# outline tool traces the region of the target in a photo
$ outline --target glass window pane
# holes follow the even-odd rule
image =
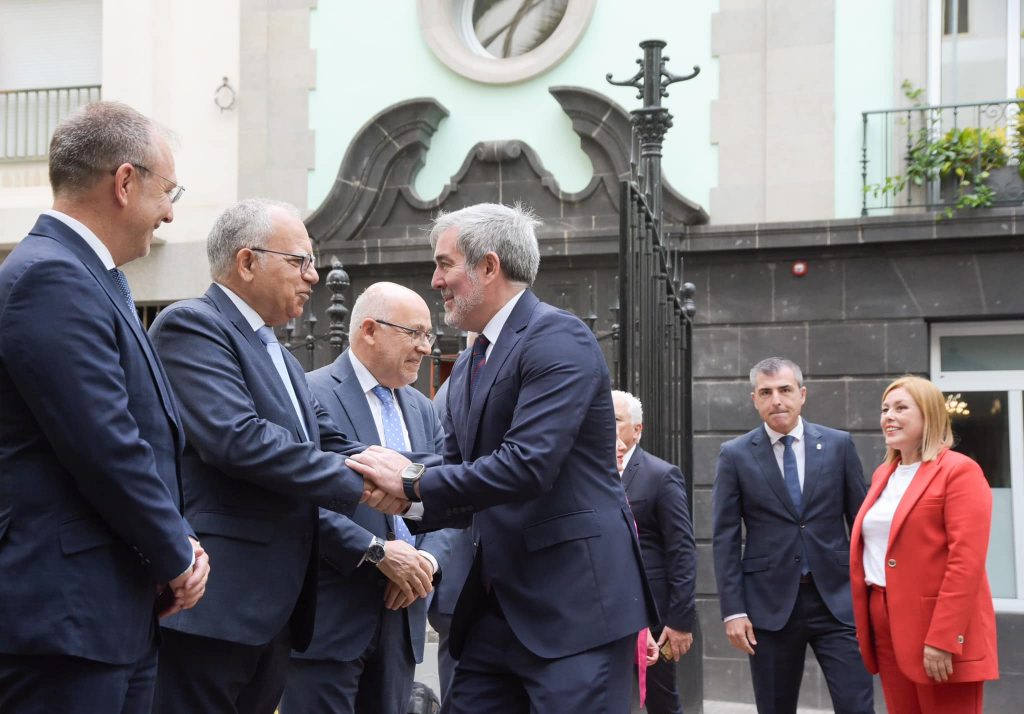
[[[1010,334],[1008,335],[968,335],[940,337],[940,368],[941,372],[958,371],[1024,370],[1024,334]]]
[[[987,564],[987,570],[994,598],[1016,598],[1016,582],[1011,489],[1008,406],[1008,392],[960,392],[947,394],[947,407],[952,421],[954,436],[954,449],[971,457],[981,466],[992,489],[993,499],[993,516]]]
[[[1005,98],[1006,86],[1006,19],[1007,7],[1005,0],[998,2],[972,2],[966,7],[968,32],[953,34],[944,34],[942,38],[941,96],[942,103],[966,103]],[[958,19],[963,11],[959,7],[965,0],[958,2]]]

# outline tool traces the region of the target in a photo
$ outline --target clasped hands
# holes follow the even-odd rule
[[[405,513],[410,503],[405,497],[401,473],[411,462],[405,457],[394,451],[374,444],[362,452],[346,458],[346,465],[364,477],[363,495],[361,502],[376,510],[393,515]]]
[[[195,558],[194,564],[187,569],[183,573],[166,584],[157,586],[157,595],[161,594],[166,590],[170,591],[170,596],[161,600],[166,603],[158,613],[158,617],[163,618],[194,607],[205,594],[205,589],[210,570],[210,560],[208,555],[196,539],[189,537]]]
[[[401,540],[390,540],[385,544],[385,556],[376,566],[389,580],[385,595],[385,607],[392,610],[408,607],[418,598],[426,598],[433,590],[432,582],[434,573],[432,564],[413,545]]]

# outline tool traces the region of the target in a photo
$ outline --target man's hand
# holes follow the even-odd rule
[[[385,608],[392,610],[397,610],[405,608],[409,606],[418,599],[414,596],[407,596],[395,582],[389,581],[386,588],[385,595]]]
[[[378,488],[374,482],[364,477],[363,494],[360,502],[365,504],[374,509],[390,515],[397,515],[405,513],[408,509],[410,504],[404,497],[398,498]]]
[[[377,445],[369,446],[365,451],[349,457],[345,464],[376,485],[378,489],[397,498],[404,500],[405,496],[401,475],[402,471],[411,463],[408,459],[396,452]]]
[[[433,590],[432,583],[433,574],[431,564],[421,556],[415,547],[401,540],[393,540],[386,543],[385,556],[376,566],[397,588],[399,593],[385,599],[385,603],[391,610],[406,606],[401,603],[411,604],[417,597],[425,597]]]
[[[753,647],[757,644],[752,624],[748,617],[741,617],[730,620],[724,624],[727,636],[731,644],[736,648],[750,655],[755,655]]]
[[[161,618],[165,617],[195,606],[203,596],[210,571],[209,557],[196,539],[189,537],[195,556],[195,564],[165,586],[173,597],[172,601],[157,614]],[[158,594],[164,591],[165,587],[158,587]]]
[[[928,645],[924,645],[923,658],[924,669],[927,676],[937,682],[946,682],[953,673],[952,657],[952,653],[932,647]]]
[[[644,632],[646,635],[646,665],[649,667],[653,665],[658,661],[660,654],[658,644],[655,640],[649,628],[645,628]]]
[[[657,644],[665,659],[671,661],[677,661],[688,652],[693,642],[693,635],[689,632],[678,631],[666,626],[658,639]]]

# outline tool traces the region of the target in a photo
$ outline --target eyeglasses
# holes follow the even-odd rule
[[[425,341],[428,346],[433,346],[436,340],[436,334],[426,330],[416,329],[374,318],[374,321],[379,324],[388,326],[404,332],[416,342],[420,342]]]
[[[184,192],[185,191],[185,187],[153,171],[144,165],[132,163],[132,166],[136,168],[147,172],[171,184],[171,188],[167,189],[166,192],[172,204],[178,201]]]
[[[314,256],[310,254],[292,253],[260,248],[249,248],[254,252],[269,253],[283,256],[293,259],[286,261],[298,268],[301,274],[305,274],[315,260]],[[300,261],[296,263],[292,261]]]

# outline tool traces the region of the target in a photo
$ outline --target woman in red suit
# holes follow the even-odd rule
[[[952,431],[943,395],[935,385],[921,377],[905,376],[888,385],[882,397],[881,424],[887,448],[886,460],[873,474],[871,486],[852,529],[850,561],[852,593],[858,641],[867,670],[880,675],[889,714],[981,714],[983,681],[998,678],[994,610],[985,568],[992,509],[991,490],[977,462],[951,450]]]

